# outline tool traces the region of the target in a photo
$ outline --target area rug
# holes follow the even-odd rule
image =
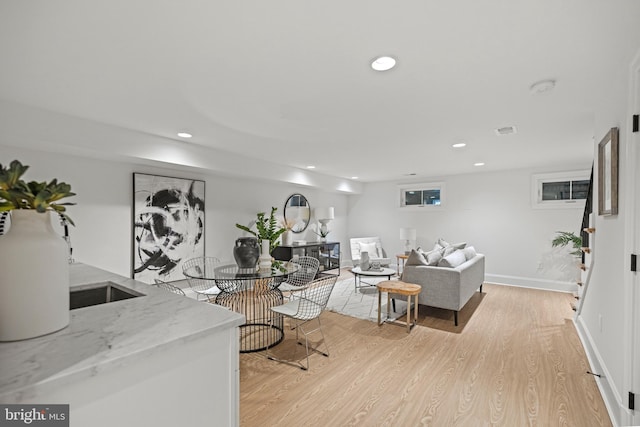
[[[355,287],[354,279],[346,279],[337,282],[332,292],[327,305],[327,310],[357,318],[377,322],[378,310],[378,296],[375,284],[388,279],[386,277],[380,278],[367,277],[366,281],[369,286],[362,286],[357,289]],[[396,300],[396,312],[391,307],[389,320],[394,320],[406,314],[407,302],[402,300]],[[381,316],[382,320],[386,319],[387,303],[387,295],[385,292],[382,296]]]

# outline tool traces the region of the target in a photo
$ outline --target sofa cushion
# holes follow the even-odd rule
[[[381,257],[379,253],[378,252],[377,247],[375,242],[366,243],[362,242],[359,243],[360,249],[360,253],[365,252],[367,252],[370,258],[379,258]]]
[[[427,261],[427,265],[432,266],[437,266],[439,261],[442,259],[442,255],[440,250],[434,250],[423,254]]]
[[[447,246],[441,250],[442,257],[445,257],[449,255],[455,251],[457,249],[452,246]]]
[[[462,249],[466,246],[466,242],[463,242],[452,244],[448,242],[441,238],[440,237],[434,246],[434,250],[440,250],[443,257],[449,255],[455,251],[455,250]]]
[[[423,255],[420,251],[412,250],[410,254],[405,262],[405,266],[424,265],[428,265],[427,261]]]
[[[478,254],[473,246],[468,246],[464,248],[462,250],[463,254],[464,253],[466,260],[469,260],[473,258]]]
[[[467,261],[464,252],[461,250],[456,250],[448,255],[444,257],[438,262],[438,266],[443,267],[456,267],[462,264]]]

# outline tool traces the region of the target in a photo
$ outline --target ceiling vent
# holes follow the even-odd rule
[[[499,136],[501,136],[515,134],[517,131],[515,126],[507,126],[505,127],[495,128],[495,133]]]

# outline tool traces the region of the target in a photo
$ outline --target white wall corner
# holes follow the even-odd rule
[[[586,325],[583,321],[581,316],[577,316],[574,322],[579,337],[585,350],[590,367],[590,371],[601,376],[595,376],[596,383],[599,389],[612,422],[615,426],[631,425],[632,421],[633,413],[625,407],[624,402],[622,398],[617,391],[615,385],[611,379],[611,375],[604,362]]]

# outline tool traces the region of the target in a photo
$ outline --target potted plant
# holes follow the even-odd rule
[[[0,165],[0,212],[11,211],[11,224],[7,234],[0,236],[0,341],[11,341],[32,338],[60,330],[69,324],[69,267],[68,248],[64,239],[53,229],[51,213],[55,212],[72,224],[72,220],[66,215],[66,206],[75,203],[58,203],[61,199],[73,196],[70,185],[53,179],[49,182],[24,181],[21,176],[30,168],[15,160],[7,167]]]
[[[67,206],[76,204],[74,203],[55,203],[60,199],[73,196],[70,185],[63,182],[58,183],[56,178],[49,183],[32,181],[28,183],[19,178],[28,170],[29,166],[22,165],[20,161],[14,159],[8,167],[3,167],[0,163],[0,200],[0,212],[21,209],[30,209],[35,210],[40,213],[44,213],[50,210],[57,212],[71,224],[74,225],[73,221],[65,212]]]
[[[264,211],[257,214],[257,218],[254,223],[256,231],[247,226],[236,223],[236,227],[256,237],[254,238],[240,238],[236,240],[236,245],[234,248],[234,257],[237,263],[240,268],[248,268],[255,267],[256,261],[260,260],[259,268],[264,269],[271,268],[272,264],[271,258],[271,253],[278,244],[278,238],[287,230],[283,227],[279,226],[275,216],[276,207],[272,207],[269,218]],[[262,253],[261,255],[257,241],[261,241]]]
[[[269,240],[269,253],[278,246],[277,240],[287,229],[279,225],[275,215],[277,208],[272,206],[270,216],[268,218],[265,212],[261,212],[257,214],[257,219],[255,222],[256,231],[252,230],[251,228],[241,224],[236,224],[236,227],[255,236],[259,240]]]
[[[560,231],[556,231],[557,236],[552,240],[552,247],[562,247],[570,245],[574,248],[570,253],[576,257],[580,257],[582,253],[581,249],[582,245],[582,238],[572,232]]]
[[[314,233],[320,237],[320,241],[323,242],[325,242],[327,237],[329,233],[329,230],[324,229],[320,228],[317,232],[315,231],[313,231]]]

